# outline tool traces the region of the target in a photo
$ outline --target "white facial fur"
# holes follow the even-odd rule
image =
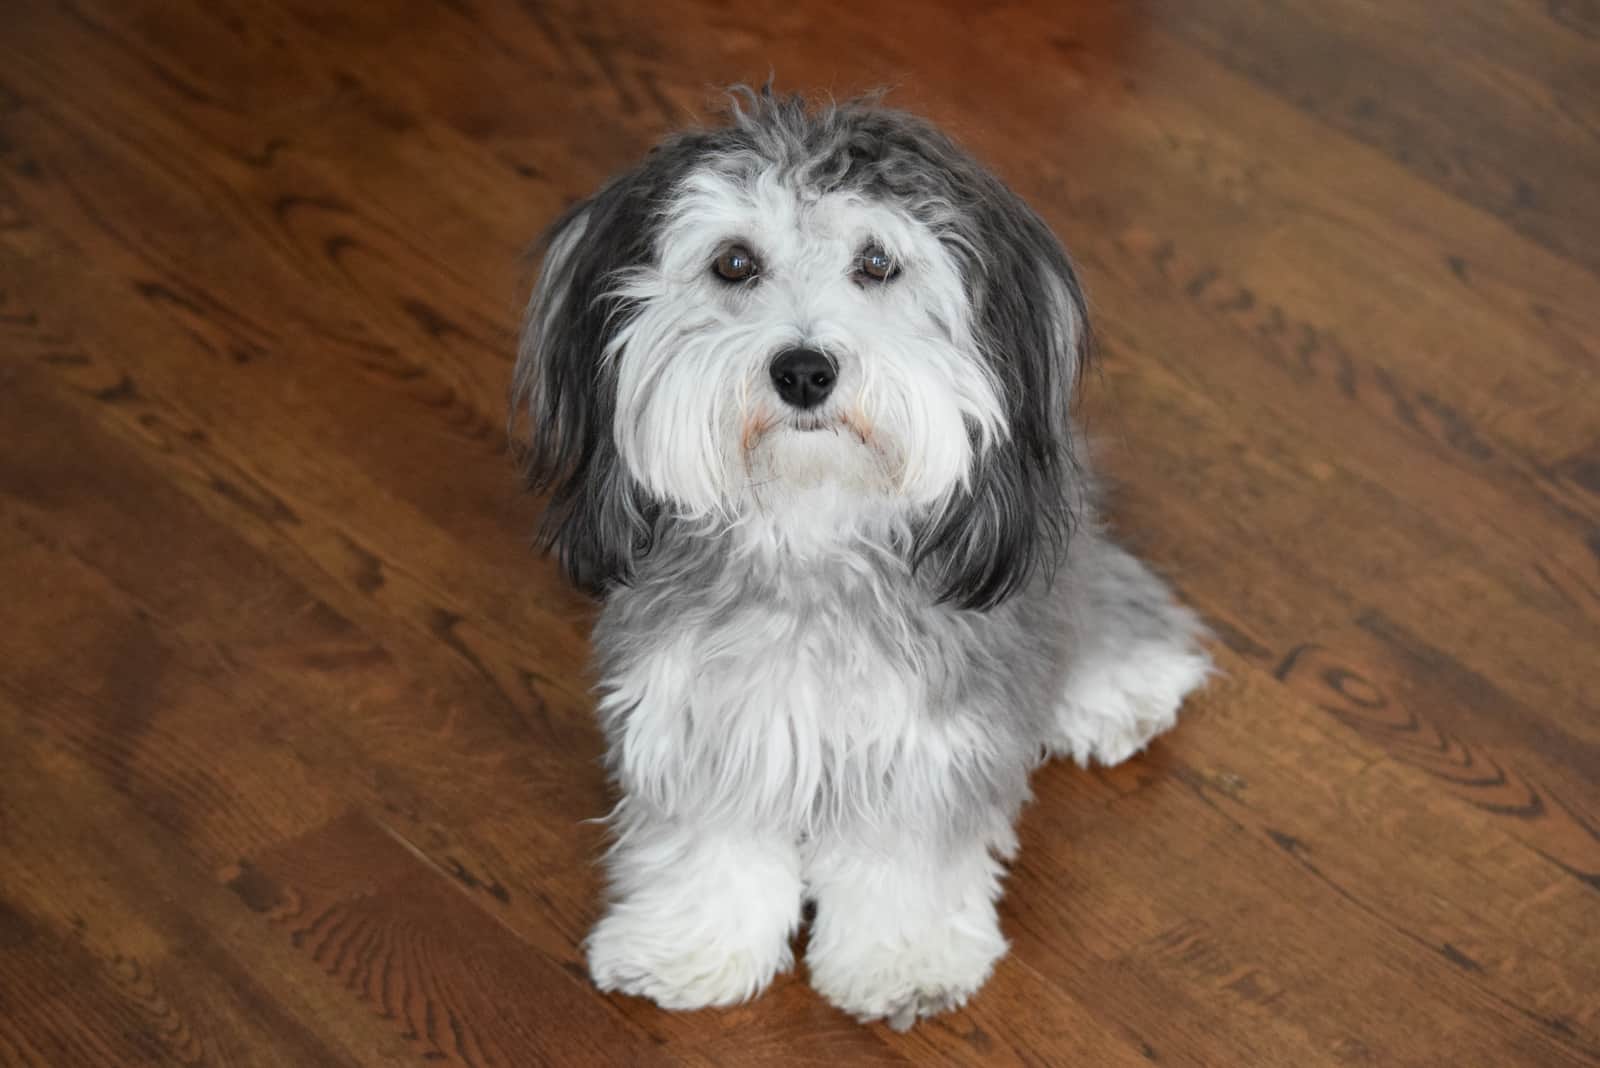
[[[619,276],[615,292],[638,310],[611,340],[605,356],[617,366],[616,446],[634,478],[680,517],[739,525],[802,547],[825,531],[869,534],[874,521],[892,523],[937,506],[967,481],[976,450],[986,449],[1006,431],[998,389],[977,350],[967,297],[958,265],[930,228],[888,203],[841,192],[820,195],[806,191],[774,166],[750,178],[707,167],[684,181],[659,232],[656,263]],[[831,396],[819,407],[803,413],[782,403],[771,383],[768,368],[775,355],[794,346],[820,349],[838,365],[838,380]],[[761,273],[752,281],[730,285],[712,273],[713,260],[735,241],[754,251]],[[900,274],[884,283],[858,279],[854,270],[862,248],[874,243],[891,253]]]

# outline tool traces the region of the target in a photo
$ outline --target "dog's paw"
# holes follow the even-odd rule
[[[990,910],[985,922],[971,924],[968,917],[951,917],[951,922],[917,942],[891,949],[869,939],[857,945],[836,944],[825,953],[808,953],[811,984],[827,1001],[863,1022],[882,1019],[894,1030],[905,1031],[922,1018],[959,1008],[983,986],[1008,947]]]
[[[940,990],[917,990],[913,995],[892,1008],[881,1017],[890,1028],[898,1032],[907,1032],[920,1019],[955,1010],[963,1006],[976,991],[975,985],[972,989]],[[863,1023],[875,1017],[861,1017]]]
[[[1056,734],[1051,738],[1051,749],[1084,765],[1117,765],[1143,750],[1154,738],[1175,725],[1180,707],[1188,694],[1202,684],[1213,669],[1209,658],[1195,643],[1146,643],[1122,657],[1091,665],[1069,680],[1069,687],[1057,714]]]
[[[670,924],[656,923],[615,911],[603,918],[591,933],[586,945],[590,974],[598,989],[648,998],[665,1009],[687,1010],[736,1004],[753,998],[778,974],[792,966],[792,954],[786,941],[765,940],[760,944],[741,944],[724,932],[708,937],[699,932],[673,931]]]

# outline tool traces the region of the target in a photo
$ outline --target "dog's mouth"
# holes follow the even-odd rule
[[[863,412],[853,406],[830,408],[827,413],[784,411],[767,411],[747,417],[742,428],[743,468],[754,486],[777,484],[792,487],[830,486],[874,494],[893,495],[904,476],[904,465],[891,439],[880,433]]]
[[[825,414],[819,414],[807,412],[794,414],[780,421],[782,425],[801,433],[831,433],[853,437],[863,445],[871,444],[872,435],[870,425],[860,413],[850,410],[838,410]]]
[[[808,435],[812,434],[829,433],[851,436],[863,445],[874,446],[872,426],[861,413],[846,408],[825,413],[807,412],[794,412],[750,417],[743,422],[741,446],[746,455],[769,435],[781,429]]]

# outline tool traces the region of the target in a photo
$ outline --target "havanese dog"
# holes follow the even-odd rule
[[[996,908],[1031,770],[1052,754],[1109,766],[1127,758],[1173,724],[1181,702],[1210,672],[1200,622],[1153,572],[1110,539],[1071,418],[1071,397],[1090,344],[1084,294],[1070,260],[1046,224],[995,176],[930,124],[869,100],[815,107],[769,90],[736,92],[725,124],[676,134],[554,223],[528,309],[515,375],[516,407],[529,413],[528,481],[549,497],[543,534],[574,581],[603,600],[593,638],[608,765],[621,799],[610,814],[609,899],[585,946],[593,981],[680,1010],[749,999],[792,964],[791,940],[812,905],[805,960],[812,986],[841,1010],[898,1027],[965,1003],[1007,950]]]

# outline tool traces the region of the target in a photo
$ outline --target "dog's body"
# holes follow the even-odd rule
[[[1005,950],[994,906],[1032,767],[1050,753],[1115,764],[1172,724],[1183,698],[1209,671],[1196,620],[1145,567],[1109,541],[1096,514],[1093,484],[1076,457],[1067,404],[1087,343],[1083,301],[1073,269],[1048,229],[1007,189],[928,125],[863,103],[809,112],[800,102],[759,95],[727,127],[682,134],[558,222],[531,305],[517,379],[534,415],[533,483],[554,489],[547,530],[572,575],[606,600],[595,636],[610,765],[623,797],[614,815],[610,906],[587,945],[595,981],[681,1009],[749,998],[791,962],[789,944],[807,899],[817,905],[806,954],[813,985],[846,1011],[899,1024],[965,1001]]]

